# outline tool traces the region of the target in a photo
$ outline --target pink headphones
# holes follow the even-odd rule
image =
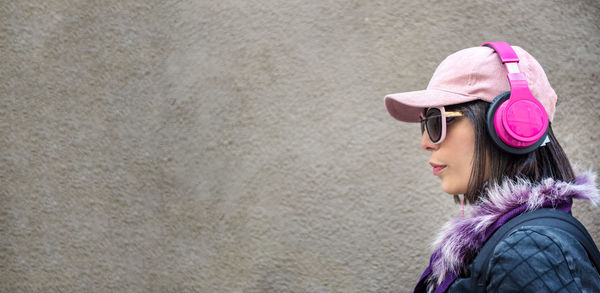
[[[506,67],[508,72],[507,76],[509,81],[511,90],[501,94],[494,99],[491,104],[487,114],[487,124],[488,132],[495,143],[502,149],[507,152],[514,154],[525,154],[533,151],[543,144],[546,139],[549,122],[547,114],[543,106],[532,94],[528,86],[525,74],[520,69],[518,65],[519,59],[516,53],[508,43],[504,42],[488,42],[481,45],[493,48],[499,56],[502,62]]]

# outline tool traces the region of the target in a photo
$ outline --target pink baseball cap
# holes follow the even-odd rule
[[[445,106],[477,100],[483,100],[489,102],[502,93],[510,90],[510,85],[507,76],[507,70],[494,50],[488,47],[474,47],[461,50],[449,56],[438,66],[425,90],[391,94],[385,96],[384,100],[388,111],[395,119],[406,122],[419,122],[421,113],[427,108],[432,107]],[[555,110],[557,95],[551,86],[543,69],[534,57],[518,46],[512,46],[520,60],[519,65],[521,72],[525,73],[530,91],[540,102],[544,107],[548,115],[549,120],[552,121]]]

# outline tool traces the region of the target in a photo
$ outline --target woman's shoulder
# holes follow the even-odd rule
[[[569,292],[579,292],[587,290],[594,292],[600,292],[600,278],[583,245],[566,231],[554,227],[538,226],[525,226],[514,231],[497,245],[490,261],[488,279],[489,280],[488,291],[493,292],[498,290],[505,292],[509,289],[515,292],[530,292],[544,290],[554,292],[565,290]]]

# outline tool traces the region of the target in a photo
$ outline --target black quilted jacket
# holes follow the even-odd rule
[[[494,228],[519,214],[543,208],[555,208],[565,212],[570,211],[573,198],[600,204],[600,194],[595,182],[595,174],[587,173],[576,177],[575,182],[564,182],[548,178],[538,182],[531,182],[524,180],[505,180],[502,185],[492,185],[486,191],[488,196],[475,205],[470,206],[465,216],[453,219],[443,226],[434,243],[435,250],[426,269],[417,283],[414,292],[472,292],[470,276],[477,275],[482,272],[469,272],[473,260]],[[523,226],[513,231],[496,246],[488,266],[487,292],[600,292],[600,278],[582,245],[568,232],[547,226]]]
[[[584,248],[578,241],[562,230],[550,227],[524,227],[515,231],[496,246],[489,267],[487,292],[600,292],[600,278],[589,258]],[[471,281],[467,275],[476,275],[468,271],[465,275],[459,277],[446,292],[471,292]]]

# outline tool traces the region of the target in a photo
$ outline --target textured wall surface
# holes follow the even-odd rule
[[[408,292],[428,261],[430,241],[442,223],[459,215],[459,208],[440,189],[427,164],[429,154],[419,149],[419,127],[395,122],[385,111],[382,98],[386,93],[423,89],[438,63],[450,53],[491,40],[504,40],[527,49],[543,65],[560,98],[553,128],[572,161],[583,169],[600,170],[598,131],[600,120],[600,4],[596,1],[497,1],[340,1],[336,0],[282,1],[228,0],[220,1],[0,1],[0,292]],[[576,202],[575,211],[596,239],[600,241],[600,216],[597,209]]]

